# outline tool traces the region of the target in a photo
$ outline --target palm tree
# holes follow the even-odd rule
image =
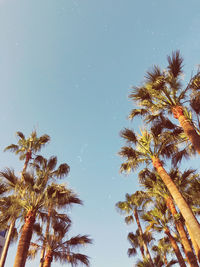
[[[148,257],[150,255],[145,256],[144,251],[144,243],[150,243],[152,240],[153,239],[151,233],[143,233],[142,236],[138,228],[135,233],[135,234],[132,232],[129,233],[127,238],[132,247],[128,249],[128,256],[134,256],[137,252],[136,250],[139,246],[141,254],[144,261],[147,257],[149,264],[150,262],[151,266],[154,266],[152,259]]]
[[[179,263],[181,267],[186,267],[186,265],[175,239],[171,234],[170,230],[168,225],[171,217],[166,206],[164,202],[162,204],[161,200],[159,203],[155,203],[155,208],[143,214],[142,217],[143,220],[149,223],[150,224],[146,227],[146,231],[148,231],[152,229],[160,233],[160,232],[164,231],[164,232],[169,239],[170,242]]]
[[[35,169],[38,176],[39,178],[40,176],[41,181],[44,185],[46,184],[53,179],[54,180],[60,178],[62,178],[68,175],[70,168],[66,163],[62,164],[59,165],[57,169],[55,169],[57,164],[57,157],[53,156],[48,159],[48,160],[42,156],[38,154],[31,165]],[[54,206],[55,207],[56,206],[55,197],[50,196],[49,200],[51,200],[48,204],[48,214],[46,228],[46,235],[48,234],[50,225],[50,220],[53,207]],[[45,252],[45,242],[44,240],[43,248],[41,252],[40,267],[44,266],[43,265],[44,258]],[[81,201],[77,199],[78,202],[70,202],[72,203],[76,203],[81,204]],[[61,197],[61,196],[62,195],[58,196]]]
[[[126,223],[134,222],[133,221],[134,219],[134,217],[137,224],[138,230],[141,237],[141,238],[144,236],[141,225],[139,220],[138,211],[138,207],[142,205],[142,199],[138,190],[136,193],[131,195],[127,194],[126,195],[126,200],[123,202],[118,202],[116,205],[116,207],[120,210],[118,211],[124,212],[127,214],[133,213],[133,217],[132,215],[128,216],[127,215],[125,219]],[[143,246],[147,257],[149,261],[152,265],[153,267],[153,262],[150,254],[148,248],[146,240],[144,238],[142,248]]]
[[[29,162],[32,158],[32,154],[40,151],[43,146],[47,143],[49,142],[50,138],[49,136],[45,134],[40,137],[37,137],[36,131],[33,131],[30,136],[30,137],[26,139],[23,133],[19,131],[16,134],[18,139],[18,143],[16,144],[12,144],[8,146],[3,150],[6,151],[11,151],[20,156],[19,158],[20,160],[24,160],[25,158],[25,161],[22,172],[21,179],[22,180],[28,166]],[[15,223],[16,218],[12,214],[10,222],[10,227],[8,232],[3,250],[1,257],[1,267],[3,267],[4,266],[7,255],[8,250],[11,239],[12,233],[14,231]]]
[[[6,258],[9,246],[14,236],[15,234],[16,236],[15,221],[16,219],[19,215],[21,211],[16,199],[16,196],[9,196],[7,197],[2,197],[0,200],[0,225],[2,225],[1,228],[3,230],[8,229],[7,236],[6,234],[7,237],[5,241],[4,247],[2,251],[0,262],[0,267],[3,267],[5,263]],[[10,225],[8,223],[9,221]]]
[[[6,169],[5,171],[0,173],[1,179],[5,189],[3,197],[0,200],[0,212],[1,212],[0,216],[0,220],[1,224],[5,225],[7,229],[9,224],[9,227],[5,242],[1,256],[0,262],[0,266],[2,267],[4,266],[7,255],[8,249],[12,238],[15,231],[15,224],[16,218],[18,218],[19,217],[21,212],[21,208],[18,204],[18,197],[20,197],[16,195],[14,190],[15,184],[19,181],[17,177],[15,176],[14,171],[10,169]],[[5,184],[4,177],[7,181]]]
[[[174,143],[174,139],[173,135],[166,132],[157,134],[153,131],[150,133],[146,131],[142,131],[141,136],[137,137],[133,131],[128,129],[121,132],[122,137],[126,139],[129,145],[130,146],[123,147],[119,153],[121,156],[126,158],[126,162],[121,164],[121,172],[125,171],[127,173],[138,168],[142,164],[148,164],[152,163],[156,170],[172,196],[175,202],[184,218],[186,222],[189,226],[192,232],[194,233],[196,242],[200,247],[200,229],[199,224],[194,215],[192,211],[183,197],[179,191],[177,187],[171,178],[168,174],[163,166],[163,164],[159,157],[170,157],[173,152],[176,151],[176,147]],[[134,149],[131,145],[135,146]]]
[[[44,238],[43,249],[41,250],[40,265],[41,266],[43,266],[44,259],[46,247],[46,243],[47,237],[49,234],[50,228],[50,224],[51,224],[55,223],[55,219],[59,218],[59,219],[63,221],[62,215],[61,217],[55,216],[57,215],[57,211],[58,209],[62,209],[70,206],[73,204],[82,204],[82,202],[76,195],[71,193],[71,190],[66,191],[68,190],[62,185],[58,185],[53,183],[48,187],[47,192],[47,200],[48,198],[46,210],[47,209],[46,223],[45,240]],[[70,220],[67,216],[68,221],[67,221],[69,224]],[[66,222],[66,216],[64,221]]]
[[[87,256],[86,255],[74,252],[74,250],[78,249],[78,248],[92,243],[92,240],[86,235],[80,236],[82,235],[78,235],[71,238],[66,238],[67,235],[71,225],[69,224],[64,224],[61,222],[52,225],[53,232],[46,237],[42,235],[41,236],[38,241],[43,243],[45,239],[46,240],[47,246],[47,252],[45,258],[44,265],[42,266],[46,267],[50,267],[53,260],[58,261],[58,260],[62,263],[60,264],[70,263],[72,267],[73,266],[78,266],[79,263],[81,263],[85,265],[85,266],[89,266],[89,260]],[[30,254],[32,258],[35,257],[36,253],[44,246],[37,244],[39,243],[31,243],[31,248]]]
[[[21,207],[21,214],[24,219],[24,224],[22,228],[21,234],[18,245],[17,252],[14,265],[16,267],[24,267],[26,261],[28,250],[32,235],[33,231],[33,227],[37,216],[39,211],[43,211],[44,206],[47,206],[49,202],[49,198],[55,190],[55,185],[46,186],[46,184],[42,183],[40,177],[33,175],[35,174],[25,173],[23,181],[22,181],[13,175],[9,175],[9,171],[1,172],[1,177],[5,179],[5,183],[13,187],[15,191],[15,196],[21,196],[16,198],[16,202],[19,207]],[[59,194],[65,195],[65,199],[70,200],[71,197],[77,199],[76,195],[72,191],[68,189],[63,185],[57,185],[61,189]]]
[[[22,178],[24,173],[25,173],[28,166],[29,161],[32,159],[32,155],[35,153],[39,152],[43,146],[47,144],[50,140],[50,137],[46,134],[42,135],[41,137],[37,137],[37,135],[36,131],[33,131],[30,136],[26,139],[24,134],[22,132],[18,131],[16,133],[18,140],[17,144],[12,144],[8,146],[3,150],[5,151],[9,151],[14,152],[18,155],[19,153],[19,158],[20,160],[24,160],[25,158],[25,162],[23,167],[22,176]]]
[[[174,219],[174,222],[181,239],[181,242],[184,248],[185,254],[189,265],[194,267],[199,265],[198,264],[196,258],[194,254],[190,243],[188,239],[187,234],[184,228],[183,221],[182,223],[181,217],[178,213],[175,206],[170,194],[166,187],[163,183],[161,179],[155,172],[151,172],[147,169],[140,171],[139,177],[140,183],[146,188],[145,192],[156,199],[158,201],[162,200],[164,199],[167,207],[168,207]],[[176,184],[181,191],[181,194],[183,191],[183,196],[187,194],[186,191],[184,195],[183,185],[184,183],[184,188],[190,176],[194,177],[193,172],[193,170],[184,171],[183,176],[177,169],[170,172],[170,177],[177,178],[178,175],[179,179],[176,179],[177,183]],[[181,178],[182,175],[182,180]]]
[[[196,90],[200,90],[200,72],[197,73],[190,81],[186,88],[183,89],[181,80],[183,72],[182,70],[183,66],[183,60],[178,50],[170,56],[172,57],[168,56],[168,63],[167,70],[161,71],[157,65],[153,67],[152,71],[147,72],[146,77],[145,75],[146,80],[144,85],[140,87],[134,87],[133,91],[130,95],[130,97],[133,101],[138,103],[142,108],[137,109],[133,109],[129,117],[132,119],[137,115],[144,116],[148,123],[152,118],[157,117],[160,113],[164,113],[173,114],[175,119],[178,119],[180,124],[184,131],[187,137],[191,142],[197,152],[200,153],[200,137],[199,132],[197,128],[194,124],[189,114],[190,112],[189,107],[184,106],[184,102],[189,101],[189,96],[188,92],[196,86]]]
[[[169,241],[169,238],[165,236],[166,237],[161,238],[158,242],[158,244],[153,246],[152,248],[152,252],[153,251],[162,258],[165,265],[166,266],[167,266],[171,263],[169,262],[168,264],[167,255],[168,254],[172,254],[172,249],[171,245]],[[173,260],[173,264],[177,263],[178,262]]]

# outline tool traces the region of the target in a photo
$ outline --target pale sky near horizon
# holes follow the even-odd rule
[[[51,136],[51,142],[43,151],[46,156],[57,155],[59,163],[67,162],[71,168],[70,174],[66,180],[73,189],[77,192],[84,203],[84,207],[74,207],[71,213],[74,234],[89,234],[95,242],[82,252],[91,257],[91,267],[132,267],[137,258],[128,258],[127,251],[129,245],[127,241],[127,233],[135,229],[134,225],[126,226],[123,217],[118,214],[115,208],[115,203],[124,199],[125,193],[132,193],[138,189],[137,175],[132,174],[128,177],[118,174],[121,161],[117,154],[123,142],[119,136],[119,131],[127,125],[137,130],[138,126],[128,122],[127,117],[132,107],[132,103],[128,98],[132,85],[138,85],[142,82],[145,73],[153,64],[157,64],[164,68],[167,64],[166,57],[173,51],[179,49],[184,58],[184,68],[187,80],[200,63],[200,1],[170,0],[166,1],[154,0],[98,0],[0,0],[0,70],[1,96],[0,115],[1,127],[0,138],[1,168],[12,167],[19,173],[23,162],[19,163],[16,156],[2,150],[8,145],[16,142],[15,131],[22,131],[27,137],[32,130],[36,129],[39,135],[46,133]],[[14,244],[9,251],[6,267],[13,265],[16,248]],[[32,262],[27,262],[27,266],[38,267],[38,259]],[[191,167],[198,167],[198,162],[193,160]],[[52,266],[60,266],[60,263],[52,263]]]

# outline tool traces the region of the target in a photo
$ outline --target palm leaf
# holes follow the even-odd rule
[[[4,152],[8,150],[12,152],[15,152],[19,150],[19,146],[14,144],[12,144],[8,146],[4,149]]]
[[[19,131],[17,132],[16,133],[17,137],[21,139],[25,140],[25,137],[23,133]]]
[[[137,142],[137,138],[133,130],[131,130],[126,128],[120,132],[120,136],[125,139],[127,143],[131,143],[136,144]]]
[[[176,78],[182,73],[183,63],[183,59],[180,55],[180,51],[175,51],[177,52],[172,52],[172,56],[170,57],[169,55],[167,58],[168,62],[169,66],[168,64],[168,69],[172,75],[173,75],[175,79]]]
[[[133,247],[134,248],[129,248],[127,252],[127,253],[129,257],[134,256],[137,254],[137,250]]]

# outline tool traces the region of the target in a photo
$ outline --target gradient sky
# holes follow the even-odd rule
[[[154,63],[163,67],[167,65],[166,57],[174,50],[179,49],[183,55],[187,80],[200,64],[200,2],[196,0],[170,0],[166,1],[156,0],[100,0],[0,0],[0,87],[1,93],[0,116],[1,129],[0,134],[0,145],[1,169],[7,166],[12,167],[19,172],[23,165],[14,154],[3,152],[4,147],[16,142],[15,131],[22,131],[27,137],[32,130],[36,129],[39,135],[46,133],[51,136],[51,143],[42,151],[45,156],[57,155],[59,163],[67,162],[72,169],[66,181],[79,195],[84,202],[84,207],[74,207],[71,214],[74,234],[90,234],[95,244],[82,251],[91,257],[91,267],[131,267],[136,259],[127,257],[128,243],[126,239],[128,232],[133,230],[134,226],[126,226],[122,217],[116,212],[115,203],[124,199],[125,193],[132,193],[139,188],[137,182],[137,176],[132,174],[128,177],[119,174],[121,159],[116,155],[123,143],[119,136],[119,131],[126,126],[131,126],[136,129],[138,125],[128,122],[127,117],[132,107],[132,103],[128,98],[132,85],[139,85],[143,80],[144,74]],[[17,246],[13,245],[9,252],[6,267],[12,267]],[[38,258],[30,265],[34,267],[38,266]],[[198,166],[195,160],[192,167]],[[52,266],[61,266],[53,262]]]

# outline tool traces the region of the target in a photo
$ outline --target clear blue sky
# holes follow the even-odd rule
[[[88,234],[94,239],[94,245],[83,251],[91,257],[91,267],[132,267],[135,259],[128,258],[126,251],[129,246],[126,237],[128,232],[133,230],[133,226],[128,227],[124,224],[123,219],[115,210],[115,203],[124,199],[125,192],[131,193],[138,189],[137,176],[132,175],[125,177],[119,174],[121,159],[116,155],[123,143],[119,136],[119,132],[123,127],[131,125],[127,120],[127,116],[133,105],[128,98],[132,85],[138,85],[143,79],[145,71],[154,64],[166,67],[166,55],[171,54],[172,50],[180,49],[185,61],[186,79],[200,62],[200,2],[196,0],[170,0],[166,1],[154,0],[100,0],[0,0],[0,87],[1,93],[0,116],[1,129],[0,133],[1,169],[7,166],[20,171],[22,164],[15,155],[3,152],[3,148],[9,144],[16,142],[15,132],[19,130],[28,135],[35,128],[39,135],[46,133],[50,135],[52,140],[50,144],[44,151],[46,156],[57,155],[59,163],[66,162],[70,165],[71,169],[70,175],[66,180],[84,202],[84,207],[76,207],[72,210],[73,228],[73,233]],[[6,267],[12,266],[17,247],[13,246],[10,250]],[[38,267],[38,259],[30,265]],[[60,266],[53,262],[52,266]],[[138,125],[132,125],[136,130]]]

